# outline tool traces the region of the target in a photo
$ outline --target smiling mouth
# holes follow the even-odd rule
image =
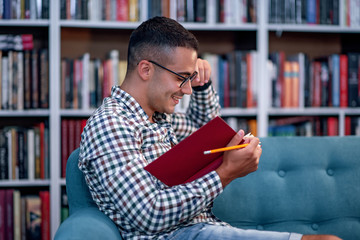
[[[182,97],[174,96],[172,96],[172,98],[175,102],[177,105],[181,99],[182,99]]]

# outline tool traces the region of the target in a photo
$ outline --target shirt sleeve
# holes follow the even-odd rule
[[[143,154],[142,135],[144,131],[135,128],[132,124],[124,124],[120,117],[111,115],[98,119],[96,124],[87,129],[87,135],[83,137],[84,143],[81,150],[79,167],[84,171],[94,200],[102,211],[113,216],[127,223],[124,228],[135,233],[146,234],[154,234],[168,231],[181,224],[189,221],[205,210],[222,191],[221,183],[216,172],[212,172],[190,183],[169,188],[164,185],[143,168],[148,164]]]
[[[172,123],[175,132],[177,137],[178,141],[181,141],[199,128],[220,114],[220,109],[219,98],[210,81],[205,85],[200,87],[194,88],[193,94],[191,96],[188,108],[185,114],[181,113],[177,113],[173,114]]]

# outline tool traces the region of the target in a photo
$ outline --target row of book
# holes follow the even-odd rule
[[[318,116],[295,116],[293,117],[283,117],[270,120],[269,125],[268,132],[268,136],[339,136],[339,121],[337,117],[329,116],[320,117]],[[345,130],[344,135],[346,136],[353,135],[360,136],[360,116],[345,116]]]
[[[49,72],[48,53],[47,49],[31,49],[33,50],[15,51],[4,51],[0,50],[0,110],[44,109],[49,107]]]
[[[17,35],[7,34],[0,34],[0,50],[4,51],[8,51],[12,50],[16,51],[31,50],[34,48],[33,35],[31,34],[21,34]]]
[[[61,121],[61,177],[64,178],[66,177],[66,166],[68,158],[73,151],[80,146],[81,136],[84,127],[85,127],[87,119],[75,118],[63,118]]]
[[[257,19],[257,0],[216,0],[215,12],[216,16],[216,22],[221,23],[232,25],[240,24],[245,23],[256,23]],[[176,17],[177,21],[182,22],[207,22],[210,20],[207,14],[207,9],[208,5],[207,0],[178,0],[176,7]],[[157,12],[157,14],[149,14],[149,17],[159,15],[163,12]],[[163,1],[158,1],[161,2],[163,5]]]
[[[0,0],[0,19],[49,19],[49,8],[50,0]]]
[[[0,180],[10,179],[8,180],[23,179],[33,180],[36,179],[49,179],[50,172],[49,147],[49,131],[47,122],[42,122],[34,126],[26,128],[24,127],[8,126],[0,130]]]
[[[61,64],[61,108],[66,109],[84,109],[95,108],[99,106],[104,98],[110,95],[111,87],[115,85],[120,85],[125,77],[127,62],[123,60],[119,60],[119,54],[118,50],[112,50],[106,59],[91,59],[89,53],[86,53],[78,59],[70,59],[66,58],[62,59]]]
[[[236,132],[242,129],[245,131],[245,135],[247,133],[251,133],[255,136],[257,136],[257,121],[258,120],[249,118],[250,119],[245,118],[233,117],[223,117],[224,119],[230,127],[234,129]]]
[[[84,20],[99,21],[103,20],[108,21],[127,21],[132,22],[139,21],[139,8],[140,0],[60,0],[60,18],[68,20]]]
[[[336,117],[301,116],[294,116],[296,117],[291,117],[271,119],[269,122],[268,132],[268,136],[339,136],[339,127],[338,118]]]
[[[269,23],[282,24],[316,24],[335,25],[339,25],[340,1],[338,0],[294,0],[290,1],[286,0],[269,0]],[[358,10],[358,7],[354,8]],[[354,1],[352,0],[346,0],[349,1]]]
[[[5,188],[7,189],[0,189],[0,239],[19,240],[23,239],[32,240],[50,240],[50,195],[48,190],[42,190],[37,194],[27,194],[18,189]]]
[[[61,19],[72,20],[70,19],[98,21],[121,21],[132,22],[139,21],[140,9],[140,4],[142,4],[140,0],[61,0],[60,5],[61,6],[60,13]],[[147,0],[147,18],[158,16],[163,16],[170,17],[171,8],[170,3],[176,3],[176,19],[180,22],[205,22],[208,20],[207,15],[207,0],[179,0],[175,1],[165,0]],[[216,21],[220,23],[233,24],[247,23],[251,22],[252,23],[256,22],[256,12],[257,0],[216,0]]]
[[[257,73],[256,69],[257,53],[256,51],[243,51],[237,50],[224,55],[220,55],[207,53],[202,56],[205,59],[210,63],[212,69],[211,78],[213,82],[213,85],[219,96],[220,105],[223,107],[253,108],[257,106]]]
[[[269,80],[271,83],[271,101],[272,107],[292,108],[313,107],[360,107],[360,101],[359,84],[360,78],[359,73],[360,53],[334,54],[328,56],[311,59],[304,53],[300,53],[286,56],[284,51],[276,52],[270,54],[269,67]]]
[[[245,23],[257,23],[257,16],[258,0],[217,0],[217,10],[216,12],[217,22],[222,23],[229,24],[233,24],[235,25]]]

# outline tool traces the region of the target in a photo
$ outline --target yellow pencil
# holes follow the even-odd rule
[[[208,154],[220,152],[231,150],[242,148],[246,147],[246,146],[250,144],[248,143],[244,144],[243,144],[227,147],[221,148],[205,151],[204,150],[204,154]]]

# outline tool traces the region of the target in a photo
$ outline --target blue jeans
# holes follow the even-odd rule
[[[182,228],[176,231],[167,238],[169,240],[213,240],[211,239],[232,240],[236,239],[239,240],[299,240],[303,237],[301,234],[284,232],[265,231],[253,230],[246,230],[233,227],[229,226],[220,226],[211,224],[203,223],[199,223],[194,225],[187,227]]]

